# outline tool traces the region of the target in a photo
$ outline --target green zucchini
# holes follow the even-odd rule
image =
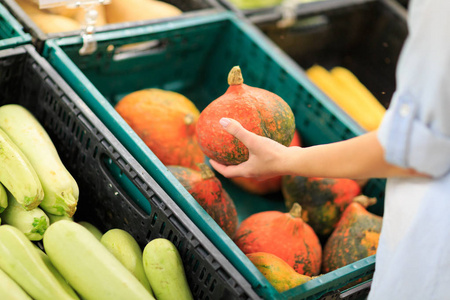
[[[44,191],[44,197],[40,205],[44,211],[57,215],[66,215],[70,217],[75,213],[79,195],[78,185],[61,161],[56,149],[52,141],[45,130],[34,116],[25,108],[16,104],[8,104],[0,107],[0,128],[6,132],[11,139],[26,156],[36,172]]]
[[[79,221],[78,223],[84,227],[90,232],[100,241],[103,234],[97,227],[90,223],[86,221]]]
[[[68,283],[65,279],[53,265],[50,260],[46,253],[39,248],[38,246],[34,245],[39,255],[42,259],[44,263],[50,271],[55,277],[66,292],[74,299],[79,299],[78,295],[76,293]]]
[[[10,225],[0,225],[0,268],[26,292],[35,300],[74,300],[61,286],[57,280],[47,267],[39,255],[31,241],[18,229]]]
[[[0,129],[0,183],[13,194],[17,201],[27,209],[32,209],[38,206],[41,202],[44,196],[43,188],[36,172],[26,156],[4,131]]]
[[[0,213],[4,211],[4,210],[8,205],[7,193],[5,189],[1,183],[0,184]]]
[[[17,228],[24,233],[26,237],[32,241],[37,241],[42,240],[44,234],[50,223],[49,219],[43,210],[38,207],[30,210],[27,210],[19,203],[17,201],[11,193],[7,192],[9,205],[0,215],[4,223],[11,225]]]
[[[186,299],[191,300],[193,297],[187,281],[184,269],[180,255],[174,244],[169,240],[162,238],[158,238],[149,242],[145,247],[143,251],[143,256],[144,268],[148,279],[155,296],[159,300],[174,300],[172,299],[182,300]]]
[[[0,269],[0,299],[5,300],[32,300],[15,281],[10,278],[5,272]]]
[[[123,264],[142,284],[149,292],[153,294],[144,270],[142,258],[142,250],[133,236],[126,231],[121,229],[116,228],[108,230],[101,238],[100,242]]]
[[[78,223],[65,220],[61,220],[50,225],[45,234],[43,240],[44,248],[53,265],[83,299],[91,300],[138,299],[140,300],[155,299],[132,274],[101,244],[99,240],[84,227]]]

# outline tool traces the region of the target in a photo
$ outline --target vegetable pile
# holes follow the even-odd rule
[[[266,90],[245,85],[240,67],[236,66],[230,72],[228,78],[229,87],[223,95],[213,101],[198,115],[193,103],[173,92],[144,90],[131,93],[117,103],[116,109],[183,186],[247,256],[277,290],[281,292],[307,282],[313,278],[345,266],[376,253],[382,218],[366,210],[377,201],[362,194],[362,188],[368,182],[344,178],[311,178],[288,175],[266,180],[239,178],[229,180],[247,193],[266,196],[278,193],[287,211],[264,211],[252,214],[238,224],[235,203],[206,164],[206,158],[192,166],[196,152],[188,151],[199,146],[205,156],[228,165],[240,163],[248,159],[248,149],[219,125],[220,117],[228,117],[238,120],[247,130],[272,139],[286,146],[296,147],[301,146],[302,137],[295,127],[294,116],[288,104],[280,97]],[[344,80],[352,80],[350,75],[341,68],[336,68],[332,73]],[[172,158],[188,163],[171,164],[167,157],[168,152]],[[166,116],[157,116],[166,107],[170,107]],[[376,121],[371,121],[371,129],[377,126]],[[184,160],[177,159],[184,150]],[[182,105],[174,104],[183,99]],[[317,66],[308,73],[316,72]],[[183,112],[174,114],[172,110]],[[384,111],[378,110],[379,116]],[[372,100],[366,99],[366,104]]]
[[[131,234],[119,228],[110,229],[104,233],[92,224],[82,220],[77,221],[76,211],[79,193],[77,183],[63,164],[52,141],[43,127],[25,107],[14,104],[0,106],[0,200],[0,299],[95,299],[193,299],[186,277],[180,255],[175,245],[169,239],[159,238],[151,240],[142,249]]]

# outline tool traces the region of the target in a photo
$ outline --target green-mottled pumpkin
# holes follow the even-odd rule
[[[290,209],[294,203],[299,203],[302,208],[302,219],[309,224],[320,237],[325,239],[331,234],[339,220],[344,210],[361,191],[360,185],[354,180],[342,178],[329,178],[307,177],[288,175],[282,177],[282,192],[286,207]]]
[[[295,127],[294,115],[290,107],[282,98],[275,94],[264,89],[249,86],[243,83],[241,71],[239,67],[235,67],[229,72],[228,82],[230,86],[224,94],[210,103],[200,114],[196,127],[196,133],[198,142],[204,154],[210,158],[222,164],[229,165],[239,164],[247,160],[249,155],[248,150],[243,143],[224,130],[218,121],[223,117],[235,119],[246,129],[259,135],[267,137],[276,141],[286,146],[289,146],[293,138]]]
[[[168,170],[174,175],[192,196],[223,230],[232,239],[238,227],[238,217],[235,205],[232,199],[223,187],[220,181],[206,164],[201,163],[198,164],[200,171],[181,166],[167,166]]]
[[[298,273],[288,264],[283,260],[277,256],[269,253],[259,252],[247,254],[246,255],[250,260],[276,290],[280,293],[300,285],[312,279],[310,276],[304,275]]]
[[[323,253],[322,272],[326,273],[337,269],[372,255],[376,254],[380,234],[382,225],[382,217],[369,212],[366,207],[372,203],[367,203],[376,199],[374,198],[368,198],[364,195],[360,195],[346,208],[342,216],[335,229],[328,239],[324,247]]]
[[[254,214],[245,219],[240,225],[236,233],[234,240],[237,246],[246,254],[258,252],[264,252],[273,254],[282,259],[292,267],[297,273],[310,276],[318,275],[320,271],[322,258],[322,248],[317,236],[311,227],[301,219],[301,207],[296,202],[289,213],[284,213],[280,211],[266,211]]]

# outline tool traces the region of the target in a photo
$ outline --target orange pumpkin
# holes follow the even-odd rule
[[[312,279],[310,276],[304,275],[298,273],[290,266],[283,260],[275,255],[268,253],[260,252],[247,254],[246,255],[250,260],[276,290],[281,293],[285,291],[300,285]]]
[[[174,175],[192,196],[226,233],[232,239],[238,226],[238,218],[236,209],[232,199],[223,187],[221,183],[212,170],[205,164],[199,164],[201,172],[186,167],[178,166],[167,166],[168,170]]]
[[[282,180],[282,176],[276,176],[276,177],[265,179],[259,180],[261,179],[254,178],[238,177],[230,178],[231,181],[244,190],[250,193],[258,195],[266,195],[272,193],[278,192],[281,190]],[[295,130],[293,139],[290,146],[301,146],[301,141],[300,136],[297,130]]]
[[[367,257],[376,254],[382,223],[382,217],[369,212],[365,208],[375,203],[376,198],[369,198],[361,194],[346,208],[334,231],[328,239],[324,247],[323,256],[323,272],[326,273],[337,269]]]
[[[195,134],[195,127],[200,113],[193,103],[187,98],[179,93],[157,89],[145,89],[128,94],[118,102],[115,108],[122,117],[160,160],[165,165],[177,165],[197,169],[197,163],[204,163],[205,158],[197,142],[197,138]]]
[[[311,227],[301,219],[301,207],[296,202],[290,212],[286,213],[278,211],[267,211],[254,214],[249,217],[242,222],[237,231],[234,240],[237,246],[246,254],[258,252],[264,252],[273,254],[282,259],[298,273],[309,276],[318,275],[320,271],[322,258],[322,250],[321,245],[317,236]]]
[[[127,95],[119,101],[115,107],[117,111],[152,151],[161,161],[164,165],[178,165],[197,169],[197,163],[204,163],[204,155],[197,142],[195,131],[195,127],[200,113],[194,104],[187,98],[179,93],[157,89],[146,89],[131,93]]]
[[[249,86],[243,83],[243,79],[241,71],[239,67],[235,67],[229,72],[228,82],[230,86],[224,94],[210,103],[201,113],[197,125],[197,134],[199,145],[206,156],[222,164],[229,165],[242,163],[248,159],[248,150],[244,144],[223,129],[219,122],[222,117],[232,118],[240,122],[244,128],[259,135],[270,138],[286,146],[290,145],[293,138],[295,127],[294,116],[292,111],[288,104],[279,96],[266,90]]]

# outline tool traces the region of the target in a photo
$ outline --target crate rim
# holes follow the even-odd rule
[[[5,18],[5,19],[15,32],[18,36],[6,38],[0,40],[0,50],[10,47],[13,47],[28,43],[31,43],[32,39],[30,34],[24,32],[23,27],[18,20],[17,21],[14,17],[2,3],[0,3],[0,15]]]
[[[305,296],[310,295],[321,296],[332,289],[337,289],[343,285],[342,280],[338,275],[355,276],[366,274],[374,269],[375,256],[368,257],[362,260],[323,275],[300,286],[281,293],[277,292],[244,254],[182,186],[159,160],[154,162],[172,186],[170,190],[166,191],[173,200],[181,197],[189,202],[183,208],[189,216],[197,216],[195,223],[205,234],[211,240],[215,240],[215,245],[223,254],[249,282],[254,290],[273,299],[306,299],[297,294],[303,291]],[[162,23],[134,28],[126,30],[128,36],[143,36],[168,30],[173,30],[193,26],[203,25],[215,22],[231,21],[243,31],[251,36],[259,38],[255,42],[288,72],[295,79],[306,87],[327,110],[338,112],[337,116],[344,125],[357,136],[366,132],[358,125],[334,103],[330,103],[326,96],[311,82],[307,78],[303,70],[277,46],[270,41],[256,28],[247,20],[241,18],[231,12],[224,12],[219,14],[205,16],[201,18],[191,19],[181,19],[168,23]],[[98,105],[113,115],[118,116],[111,105],[64,52],[61,47],[68,45],[80,44],[82,40],[78,37],[68,37],[64,38],[47,40],[45,46],[43,54],[50,62],[69,82],[75,80],[77,87],[90,91],[89,98],[98,101]],[[96,33],[97,41],[106,41],[126,38],[121,31]],[[129,134],[147,155],[152,155],[151,150],[130,130]],[[132,129],[120,118],[117,122],[128,130]],[[328,291],[317,291],[322,287],[318,284],[323,284],[328,287]]]
[[[392,12],[396,14],[399,18],[407,19],[407,10],[396,0],[322,0],[318,1],[300,3],[296,5],[295,12],[296,17],[300,17],[311,16],[335,10],[345,9],[351,7],[362,5],[369,3],[380,3],[390,8]],[[280,20],[283,17],[280,5],[246,14],[248,19],[254,24],[258,24],[266,22],[272,22]]]

